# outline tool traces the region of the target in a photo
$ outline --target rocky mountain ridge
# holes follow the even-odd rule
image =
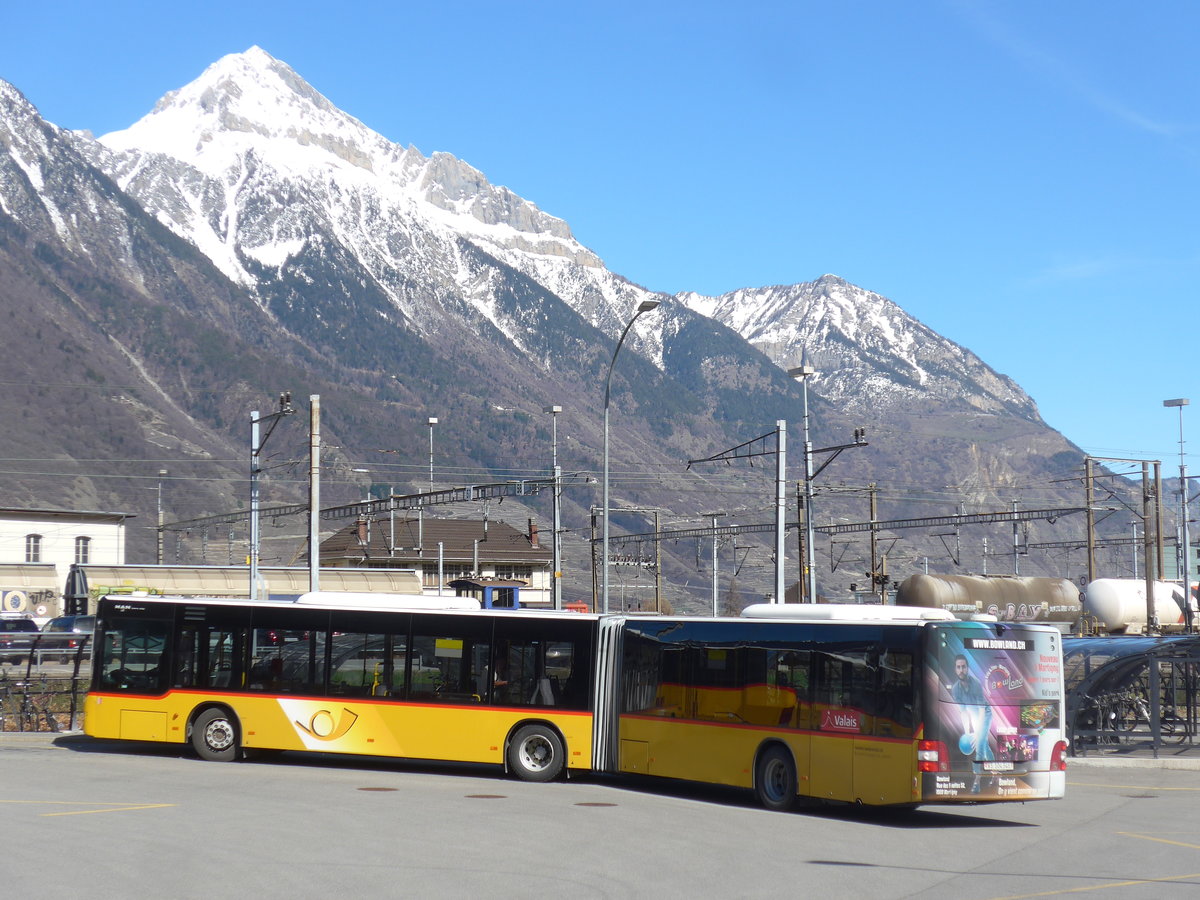
[[[321,393],[330,441],[329,466],[353,486],[355,464],[382,449],[403,462],[370,477],[417,486],[427,458],[425,416],[437,415],[446,477],[478,481],[544,471],[549,425],[540,408],[560,404],[563,468],[593,475],[600,467],[599,395],[616,337],[639,302],[652,297],[663,306],[639,320],[613,377],[614,504],[657,505],[683,518],[722,503],[741,516],[763,518],[760,473],[687,473],[684,465],[800,417],[800,390],[783,371],[808,351],[821,369],[811,383],[814,441],[829,443],[867,424],[872,445],[839,461],[835,476],[848,483],[899,481],[961,492],[971,502],[999,509],[1029,487],[1065,502],[1072,488],[1047,486],[1078,466],[1081,453],[1041,421],[1034,403],[1016,384],[881,297],[830,275],[807,284],[737,291],[719,298],[654,294],[612,272],[557,219],[452,156],[399,146],[334,107],[286,65],[254,48],[219,60],[191,84],[170,93],[138,124],[97,140],[47,124],[14,88],[0,81],[0,314],[28,310],[19,327],[38,355],[10,357],[0,377],[16,387],[9,416],[41,390],[58,415],[82,423],[64,444],[38,419],[5,438],[8,453],[59,454],[77,473],[67,480],[9,479],[30,503],[146,508],[141,472],[163,460],[198,472],[175,517],[227,511],[242,501],[239,470],[245,415],[282,391]],[[567,498],[577,574],[586,567],[586,524],[594,488]],[[859,521],[856,503],[830,493],[821,515]],[[130,473],[110,483],[82,460],[119,459]],[[671,558],[681,582],[694,563],[683,548]],[[911,513],[916,500],[899,491],[894,514]],[[299,479],[277,478],[279,492],[298,492]],[[88,386],[82,400],[54,384]],[[621,528],[646,527],[630,517]]]

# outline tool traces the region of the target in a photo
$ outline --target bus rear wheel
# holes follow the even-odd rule
[[[224,762],[237,760],[239,748],[236,725],[230,713],[223,709],[213,708],[204,711],[196,718],[191,731],[191,741],[194,751],[204,760]]]
[[[564,749],[562,741],[552,729],[545,725],[534,724],[523,726],[514,734],[507,751],[508,769],[521,780],[532,782],[547,782],[553,780],[562,772],[564,764]]]
[[[776,811],[786,811],[792,809],[796,803],[797,789],[797,780],[795,766],[790,754],[781,746],[773,746],[764,751],[760,756],[756,765],[754,786],[757,799],[765,808]]]

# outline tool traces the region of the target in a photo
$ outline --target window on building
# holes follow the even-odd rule
[[[512,580],[531,580],[533,575],[533,567],[528,565],[517,565],[498,563],[495,568],[496,577],[501,579]]]
[[[81,565],[90,563],[90,551],[91,537],[79,536],[75,540],[75,563]]]
[[[28,563],[38,563],[42,561],[42,536],[38,534],[27,534],[25,540],[25,561]]]
[[[466,564],[444,564],[442,568],[443,576],[442,585],[448,585],[452,580],[469,577],[472,573],[471,566]],[[439,586],[438,577],[438,566],[434,564],[425,564],[422,571],[423,577],[423,586],[428,587],[435,587]]]

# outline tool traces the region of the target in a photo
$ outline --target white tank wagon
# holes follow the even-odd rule
[[[963,621],[984,616],[994,616],[998,621],[1058,624],[1061,630],[1067,630],[1079,620],[1082,611],[1079,588],[1069,579],[1046,577],[950,575],[919,574],[908,577],[898,588],[897,605],[944,609]]]
[[[1146,583],[1144,579],[1099,578],[1089,583],[1084,591],[1083,604],[1084,614],[1095,619],[1105,631],[1122,633],[1139,633],[1145,631],[1147,618]],[[1172,629],[1182,628],[1186,623],[1183,588],[1177,584],[1158,581],[1152,583],[1154,613],[1161,628]]]

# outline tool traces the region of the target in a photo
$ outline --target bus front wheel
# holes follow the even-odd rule
[[[520,780],[534,782],[549,782],[560,774],[564,765],[564,748],[561,740],[552,729],[545,725],[533,724],[522,727],[514,734],[507,751],[508,767]]]
[[[194,750],[204,760],[225,762],[237,759],[239,749],[236,725],[230,713],[223,709],[214,708],[203,711],[196,719],[191,729],[191,742]]]
[[[797,780],[795,766],[790,754],[781,746],[774,746],[761,753],[757,763],[755,773],[755,793],[761,805],[768,809],[778,811],[787,811],[795,805],[797,793]]]

